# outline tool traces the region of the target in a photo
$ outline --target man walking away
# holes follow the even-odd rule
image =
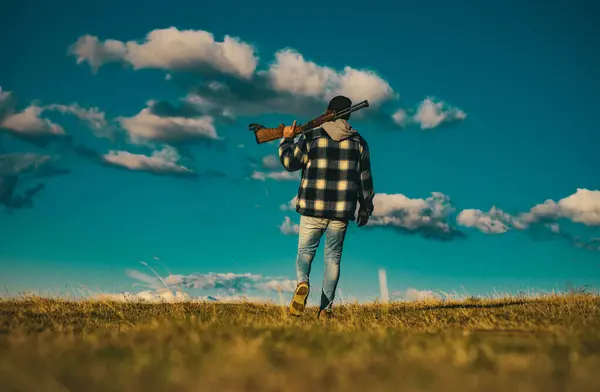
[[[296,263],[297,280],[298,284],[288,310],[292,315],[300,316],[304,311],[310,290],[309,278],[311,265],[323,234],[326,234],[324,255],[325,268],[318,319],[328,319],[331,315],[331,310],[340,273],[340,264],[344,242],[349,221],[357,220],[357,227],[366,225],[373,210],[374,190],[370,167],[370,157],[367,142],[348,122],[350,114],[341,119],[324,123],[319,127],[301,134],[294,143],[294,130],[296,122],[284,128],[284,134],[279,147],[280,161],[287,171],[293,172],[302,169],[302,177],[297,197],[296,211],[301,215]],[[336,96],[329,103],[327,109],[338,112],[352,106],[351,100],[343,96]],[[360,205],[358,216],[354,217],[358,201]]]

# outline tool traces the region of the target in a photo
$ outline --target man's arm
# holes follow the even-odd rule
[[[287,171],[292,172],[302,169],[308,162],[308,155],[305,136],[301,134],[298,140],[295,144],[293,138],[286,137],[282,138],[279,147],[279,157],[282,164]]]
[[[359,177],[359,186],[358,199],[360,204],[360,208],[368,213],[369,217],[372,213],[374,208],[373,204],[374,192],[373,180],[371,174],[370,155],[368,145],[362,138],[360,148]]]

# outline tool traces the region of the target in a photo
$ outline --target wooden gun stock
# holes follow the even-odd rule
[[[283,138],[284,124],[280,124],[277,128],[263,128],[256,131],[255,135],[257,143],[260,144]],[[305,131],[305,127],[301,126],[296,126],[294,134],[297,135]]]
[[[284,124],[280,124],[277,128],[263,128],[256,131],[255,134],[256,140],[258,144],[269,142],[274,140],[281,139],[283,136]]]

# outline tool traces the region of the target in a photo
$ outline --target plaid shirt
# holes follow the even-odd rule
[[[373,210],[373,201],[374,191],[370,168],[370,157],[367,142],[358,134],[339,142],[333,141],[322,128],[316,128],[301,135],[295,143],[292,139],[282,139],[279,148],[279,156],[281,162],[287,171],[292,172],[302,169],[302,178],[297,197],[296,211],[302,215],[332,219],[342,219],[355,220],[357,201],[370,215]]]

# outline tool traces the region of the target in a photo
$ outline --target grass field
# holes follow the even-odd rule
[[[335,319],[324,325],[315,321],[316,309],[311,309],[300,319],[291,318],[276,305],[195,303],[153,304],[98,301],[72,301],[37,298],[0,301],[0,391],[223,391],[374,391],[582,391],[600,391],[600,296],[583,294],[554,296],[538,299],[471,300],[460,302],[427,302],[337,306]]]

